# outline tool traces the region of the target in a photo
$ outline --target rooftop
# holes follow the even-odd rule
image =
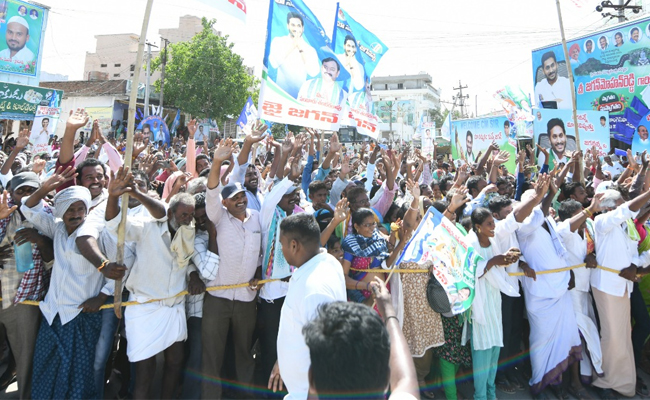
[[[114,95],[118,94],[122,95],[126,94],[128,80],[104,80],[102,81],[72,81],[50,82],[40,82],[39,86],[42,87],[60,90],[64,90],[64,98],[71,97]]]

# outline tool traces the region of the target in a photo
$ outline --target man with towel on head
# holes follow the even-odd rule
[[[174,297],[179,293],[188,289],[188,275],[190,294],[200,294],[197,288],[206,289],[197,274],[190,274],[197,269],[192,265],[188,265],[194,252],[195,231],[193,222],[195,203],[194,197],[186,193],[179,193],[171,198],[167,215],[160,219],[130,217],[127,221],[125,240],[135,242],[136,259],[125,286],[130,293],[130,301],[136,301],[140,304],[126,308],[124,316],[127,342],[127,354],[130,361],[136,363],[136,379],[133,397],[137,399],[152,398],[151,388],[156,369],[156,355],[164,351],[165,362],[161,393],[161,398],[174,398],[184,363],[184,342],[188,336],[185,309],[185,296]],[[121,218],[119,199],[123,193],[133,192],[134,178],[128,169],[120,168],[109,186],[105,218],[107,229],[116,234]],[[144,203],[153,216],[156,211],[155,206]],[[156,299],[166,299],[148,303]]]
[[[23,200],[21,212],[39,231],[54,240],[54,262],[49,291],[39,306],[44,318],[41,323],[35,347],[31,398],[38,399],[65,398],[70,399],[91,399],[99,397],[93,379],[93,368],[95,349],[101,326],[101,315],[97,313],[85,313],[84,302],[97,295],[104,284],[104,277],[112,279],[122,278],[126,267],[118,266],[109,269],[97,268],[85,259],[78,250],[75,241],[79,227],[84,223],[91,203],[91,194],[85,187],[75,186],[64,189],[54,197],[54,215],[48,213],[44,207],[43,198],[61,185],[75,177],[75,170],[71,167],[59,169],[32,195]]]

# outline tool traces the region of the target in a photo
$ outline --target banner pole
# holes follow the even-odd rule
[[[577,116],[577,104],[574,81],[570,59],[565,36],[561,11],[560,1],[556,0],[556,4],[561,36],[564,55],[567,68],[569,81],[571,90],[572,106],[572,112],[576,142],[576,151],[581,151],[581,146]],[[584,186],[584,173],[582,173],[583,166],[582,157],[577,165],[580,170],[581,182]]]
[[[144,15],[135,64],[136,66],[132,80],[128,110],[127,138],[126,149],[124,159],[124,168],[130,168],[132,164],[134,133],[135,117],[137,105],[137,99],[138,87],[143,58],[144,49],[153,0],[148,0]],[[117,258],[116,263],[122,264],[124,260],[124,247],[129,194],[126,193],[121,196],[121,220],[118,227],[117,238]],[[115,280],[114,301],[114,311],[118,319],[122,317],[122,279]]]

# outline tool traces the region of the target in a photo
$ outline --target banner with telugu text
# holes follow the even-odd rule
[[[214,7],[227,14],[246,22],[247,12],[246,0],[199,0],[200,2]]]
[[[341,62],[331,49],[331,43],[319,21],[302,0],[270,0],[264,61],[258,111],[261,119],[281,123],[328,130],[338,130],[341,123],[341,113],[345,107],[348,91],[349,74]]]
[[[516,164],[517,145],[511,123],[505,115],[498,117],[490,117],[475,119],[456,120],[452,122],[452,135],[451,139],[452,155],[453,159],[457,160],[461,159],[470,164],[478,163],[479,159],[479,152],[482,156],[488,150],[492,142],[496,142],[500,150],[507,151],[510,157],[508,162],[504,164],[509,172],[514,173]]]
[[[374,111],[371,90],[371,76],[379,61],[388,49],[377,36],[366,29],[342,9],[338,3],[332,41],[334,51],[342,62],[350,77],[348,85],[350,91],[346,104],[348,112],[347,122],[343,117],[343,123],[356,127],[359,133],[377,139],[379,135],[379,118]]]

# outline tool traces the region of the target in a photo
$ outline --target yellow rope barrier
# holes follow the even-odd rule
[[[239,284],[207,287],[205,292],[210,291],[224,290],[248,287],[250,283],[241,283]],[[563,272],[582,267],[586,265],[585,263],[568,267],[548,270],[536,272],[536,275],[540,275]],[[398,273],[429,273],[430,269],[394,269],[393,272]],[[350,268],[351,271],[365,272],[370,273],[388,273],[392,270],[378,269],[364,269]],[[135,301],[130,301],[122,303],[123,306],[129,306],[166,300],[168,299],[153,299],[144,303],[140,303]],[[621,271],[601,266],[597,266],[597,268],[606,271],[617,274],[618,275]],[[38,306],[40,302],[30,300],[26,300],[18,304]],[[266,280],[260,280],[257,284],[271,283],[280,279],[268,279]],[[185,290],[169,298],[175,298],[189,294],[187,290]],[[525,276],[524,272],[507,273],[511,276]],[[100,309],[106,309],[113,308],[113,304],[105,304],[100,307]]]

